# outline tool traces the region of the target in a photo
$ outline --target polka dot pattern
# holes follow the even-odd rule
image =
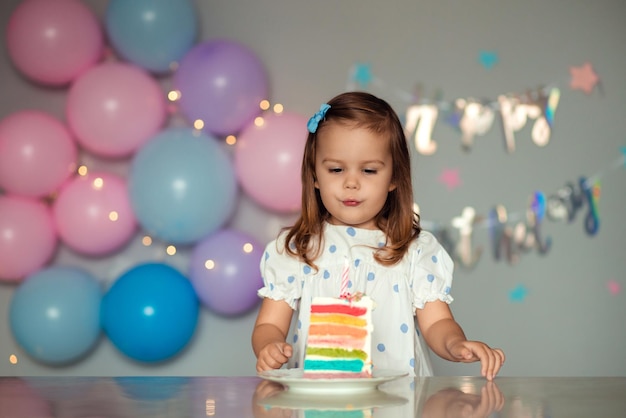
[[[303,362],[305,345],[308,333],[310,304],[315,296],[338,297],[340,290],[342,273],[346,257],[350,260],[348,289],[350,293],[361,292],[371,297],[377,305],[373,313],[374,330],[372,340],[374,349],[372,355],[374,364],[385,369],[407,370],[411,375],[431,375],[430,362],[419,332],[415,324],[414,312],[430,301],[437,300],[451,302],[452,260],[430,232],[424,231],[411,245],[404,259],[395,265],[387,267],[379,264],[374,260],[372,247],[380,247],[386,240],[381,232],[343,226],[325,225],[324,247],[318,258],[314,260],[317,270],[282,250],[285,241],[268,243],[261,261],[261,269],[264,285],[258,292],[261,297],[269,297],[275,300],[285,300],[298,314],[292,337],[294,352],[287,367],[296,367]],[[284,234],[277,238],[284,241]]]

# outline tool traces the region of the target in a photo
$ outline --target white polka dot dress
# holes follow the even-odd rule
[[[360,292],[372,298],[376,304],[372,314],[374,329],[372,336],[372,358],[375,369],[407,370],[411,375],[430,376],[432,372],[427,348],[415,326],[415,310],[423,308],[426,302],[441,300],[449,304],[453,300],[450,295],[453,267],[451,258],[431,233],[423,230],[411,246],[402,261],[390,267],[380,265],[373,258],[373,247],[382,246],[385,240],[382,231],[362,229],[325,224],[323,249],[315,264],[320,268],[316,271],[283,250],[285,234],[268,244],[260,265],[265,286],[258,291],[259,296],[287,302],[298,313],[289,342],[293,345],[294,353],[287,367],[302,367],[308,330],[311,299],[316,296],[335,297],[340,296],[341,276],[347,256],[349,263],[349,276],[348,291],[353,294]]]

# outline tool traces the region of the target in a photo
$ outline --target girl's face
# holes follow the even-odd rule
[[[366,129],[331,122],[326,125],[316,138],[315,187],[319,189],[322,201],[330,216],[329,223],[337,225],[344,225],[368,229],[376,229],[375,218],[385,204],[388,193],[397,187],[392,183],[392,159],[388,139]]]

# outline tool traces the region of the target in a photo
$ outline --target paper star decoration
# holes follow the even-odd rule
[[[579,67],[570,67],[570,76],[571,74],[570,88],[574,90],[578,89],[586,93],[586,94],[590,94],[598,83],[599,79],[592,66],[588,61]]]
[[[371,72],[371,68],[370,64],[357,63],[354,66],[352,77],[353,81],[354,81],[358,84],[360,88],[366,88],[369,83],[371,82],[373,77]]]
[[[509,298],[511,302],[523,302],[526,297],[528,293],[528,289],[523,285],[520,284],[515,288],[509,292]]]
[[[459,169],[444,169],[438,179],[442,183],[446,185],[448,190],[452,190],[460,186],[461,182],[459,175]]]
[[[620,293],[621,291],[621,287],[620,283],[614,280],[610,280],[607,284],[607,287],[609,291],[612,295],[616,295]]]
[[[499,61],[498,52],[494,51],[481,50],[479,53],[479,62],[484,68],[488,70],[494,67]]]

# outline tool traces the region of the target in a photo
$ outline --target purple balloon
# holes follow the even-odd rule
[[[174,87],[182,93],[179,102],[181,110],[185,117],[191,121],[202,120],[206,131],[216,135],[236,134],[261,113],[260,102],[267,97],[267,75],[263,64],[249,48],[237,42],[226,40],[215,40],[197,44],[183,58],[173,77]]]
[[[264,249],[251,237],[243,233],[225,229],[212,234],[197,244],[193,249],[190,260],[190,279],[198,297],[207,308],[216,313],[227,316],[232,316],[244,313],[255,307],[260,300],[256,292],[263,284],[259,266]]]

